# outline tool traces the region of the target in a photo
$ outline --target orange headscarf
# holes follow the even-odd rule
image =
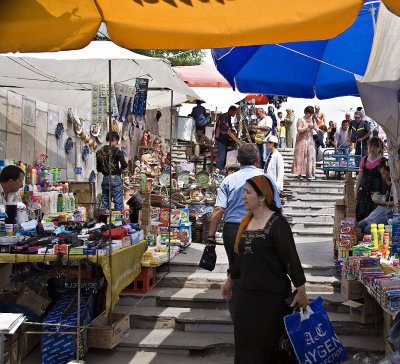
[[[274,203],[276,206],[274,199],[274,188],[269,179],[264,175],[259,175],[245,181],[248,183],[255,189],[258,194],[262,194],[265,198],[265,202],[268,207],[272,210]],[[252,213],[248,212],[243,218],[239,226],[234,246],[235,253],[239,254],[238,249],[239,242],[243,231],[247,226],[253,217]]]

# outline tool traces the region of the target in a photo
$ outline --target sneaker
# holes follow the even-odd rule
[[[315,174],[311,174],[308,178],[308,180],[315,180]]]

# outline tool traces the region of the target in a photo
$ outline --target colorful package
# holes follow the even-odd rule
[[[180,226],[180,237],[182,242],[187,243],[191,242],[191,224],[189,223],[190,224],[185,224]]]
[[[339,247],[342,248],[350,249],[351,247],[351,235],[349,234],[340,234],[339,239]]]
[[[164,208],[160,209],[160,214],[159,219],[160,223],[166,222],[167,224],[169,221],[169,209],[167,208]]]
[[[181,224],[186,224],[190,222],[189,217],[189,209],[181,209],[180,212],[180,216]]]
[[[172,209],[171,212],[171,226],[178,226],[180,225],[181,213],[180,209]]]
[[[158,207],[151,207],[151,214],[150,212],[151,222],[153,224],[158,224],[160,220],[160,208]]]

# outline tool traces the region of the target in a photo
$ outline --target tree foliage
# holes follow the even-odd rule
[[[131,49],[131,51],[140,54],[151,57],[168,59],[171,63],[171,66],[189,66],[200,65],[204,59],[206,55],[206,51],[201,49],[185,50],[181,49],[175,50],[157,50]],[[98,32],[93,40],[106,41],[110,41],[107,35],[100,32]]]
[[[200,49],[188,50],[150,50],[136,49],[132,49],[133,52],[141,54],[146,56],[160,58],[165,58],[170,61],[172,66],[192,66],[201,64],[206,55],[206,51]]]

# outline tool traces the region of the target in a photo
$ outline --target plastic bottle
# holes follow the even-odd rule
[[[377,233],[378,237],[378,244],[379,248],[383,247],[384,233],[385,233],[384,228],[379,228]]]
[[[76,209],[75,198],[73,193],[71,192],[69,193],[70,199],[70,210],[73,211]]]
[[[374,229],[371,229],[371,242],[375,249],[378,249],[378,232],[376,228],[372,228]]]
[[[60,192],[58,195],[57,202],[57,212],[62,212],[63,202],[63,196]]]
[[[390,242],[390,236],[389,232],[385,232],[383,238],[383,247],[385,248],[389,248]]]

